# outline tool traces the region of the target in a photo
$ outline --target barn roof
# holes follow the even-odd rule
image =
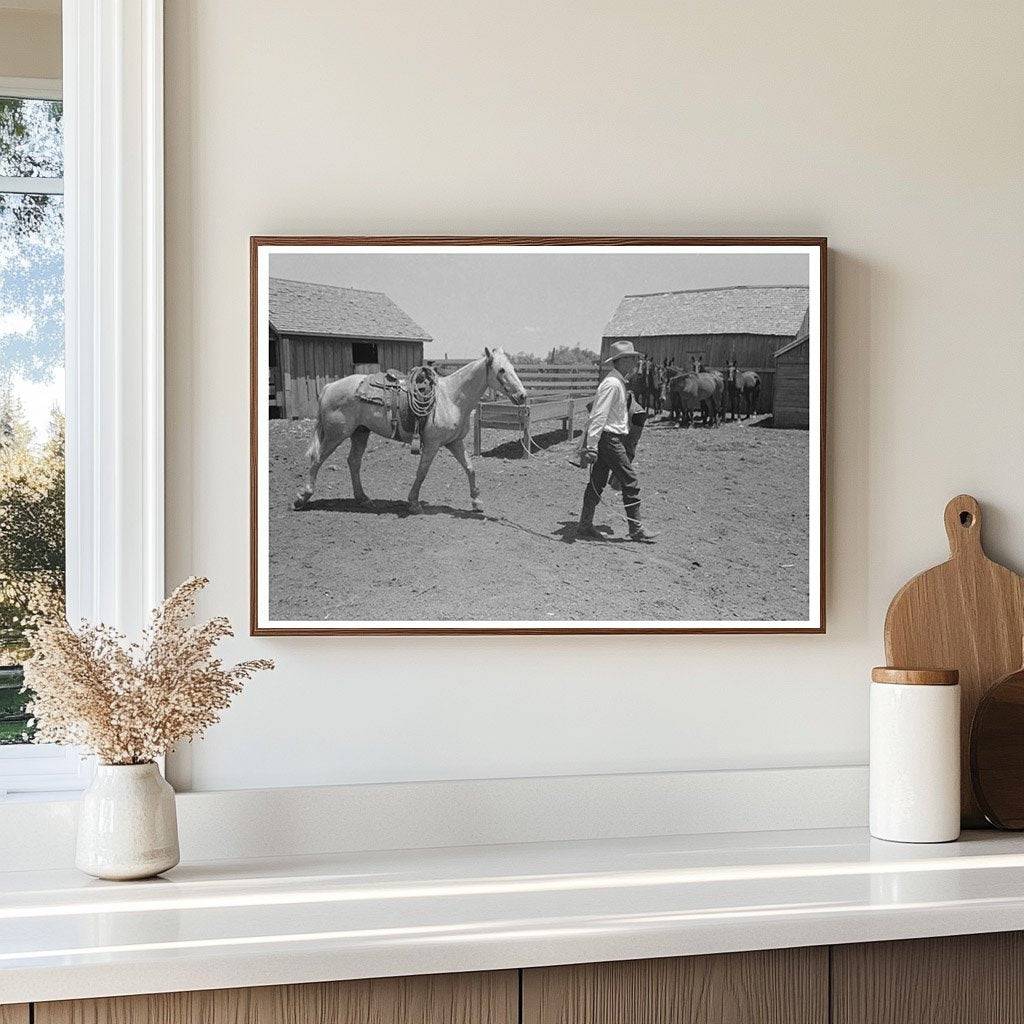
[[[382,340],[417,341],[430,341],[431,337],[384,293],[351,288],[303,282],[271,277],[269,284],[269,317],[272,327],[280,333],[321,335]]]
[[[673,335],[746,334],[793,337],[808,308],[809,290],[807,286],[735,286],[723,288],[687,290],[624,296],[604,331],[604,337],[645,337]]]
[[[793,340],[789,341],[778,349],[775,353],[775,358],[791,350],[804,343],[809,342],[809,309],[804,316]]]

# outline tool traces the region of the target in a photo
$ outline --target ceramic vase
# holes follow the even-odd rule
[[[151,762],[137,765],[98,765],[92,783],[81,798],[76,855],[76,865],[83,872],[102,879],[127,880],[152,877],[175,866],[180,861],[174,791],[162,776],[156,764]]]

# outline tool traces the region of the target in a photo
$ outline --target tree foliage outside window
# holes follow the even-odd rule
[[[26,626],[34,614],[64,610],[65,548],[64,422],[59,395],[63,361],[63,198],[60,187],[63,170],[62,107],[57,101],[0,97],[0,428],[0,743],[19,743],[31,738],[31,727],[23,708],[28,696],[21,692],[21,662],[30,654]]]

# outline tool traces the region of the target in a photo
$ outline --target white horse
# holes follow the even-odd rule
[[[421,486],[439,449],[443,446],[449,450],[466,472],[474,511],[483,511],[472,463],[465,450],[464,441],[471,422],[471,414],[489,388],[500,388],[513,403],[521,405],[526,401],[526,392],[511,363],[501,348],[485,349],[484,356],[437,380],[434,406],[421,429],[421,452],[416,477],[408,497],[410,513],[422,512],[419,496]],[[359,505],[370,506],[371,502],[363,489],[360,476],[361,461],[371,432],[391,439],[391,424],[388,412],[384,407],[358,399],[355,392],[366,375],[353,374],[327,385],[319,397],[318,417],[307,456],[309,465],[306,485],[297,494],[294,505],[297,510],[307,505],[313,494],[318,473],[323,463],[345,439],[352,438],[348,459],[354,496]]]

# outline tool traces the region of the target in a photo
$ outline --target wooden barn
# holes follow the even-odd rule
[[[317,415],[318,395],[328,383],[353,373],[368,373],[391,368],[406,372],[424,361],[424,344],[432,338],[383,292],[271,278],[269,282],[269,359],[270,363],[269,414],[271,418],[305,418]]]
[[[724,368],[733,357],[741,368],[756,370],[763,380],[758,412],[772,412],[776,350],[792,340],[809,307],[809,289],[805,286],[734,286],[624,296],[603,333],[602,360],[613,341],[628,340],[640,351],[652,357],[659,365],[667,358],[683,369],[689,369],[692,356],[700,356],[708,368]]]
[[[805,314],[795,337],[775,352],[776,364],[775,401],[773,421],[773,426],[808,429],[809,425],[810,381],[810,359],[809,314]]]

